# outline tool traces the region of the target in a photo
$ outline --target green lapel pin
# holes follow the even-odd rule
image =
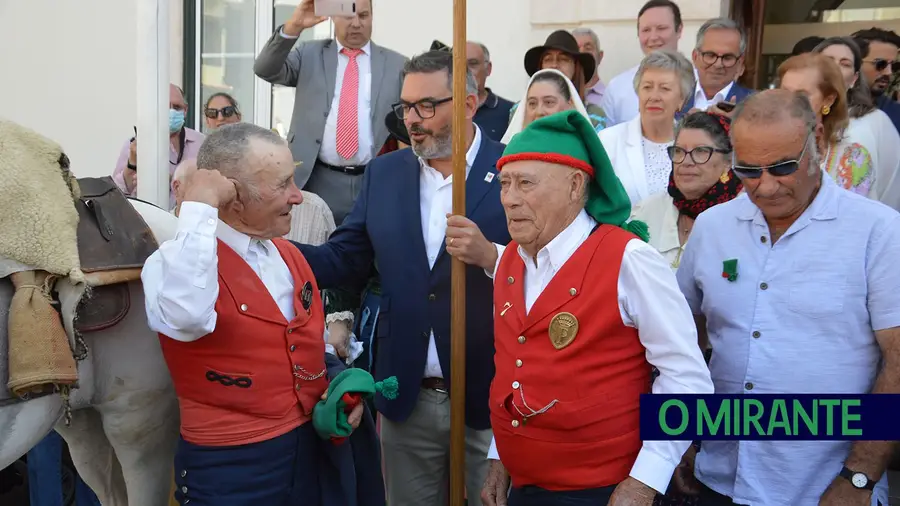
[[[738,276],[737,265],[738,259],[730,259],[723,262],[723,268],[722,277],[726,279],[731,282],[735,282]]]

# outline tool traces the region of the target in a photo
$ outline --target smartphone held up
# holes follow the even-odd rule
[[[315,15],[321,17],[351,17],[356,15],[356,1],[334,0],[315,0],[314,5]]]

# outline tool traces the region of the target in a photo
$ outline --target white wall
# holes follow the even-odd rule
[[[79,176],[108,176],[114,167],[121,144],[132,135],[136,112],[135,91],[135,2],[119,0],[92,0],[76,2],[61,0],[0,1],[0,67],[3,77],[0,81],[0,115],[37,131],[61,144],[69,156],[74,173]]]
[[[132,136],[136,117],[136,2],[140,0],[0,0],[0,67],[3,76],[0,80],[0,116],[29,127],[61,144],[69,156],[74,173],[81,178],[111,175],[122,144]],[[179,85],[182,80],[182,0],[172,0],[170,70],[173,81]]]
[[[571,30],[579,26],[589,26],[598,33],[605,55],[599,73],[606,82],[616,74],[638,63],[642,56],[637,39],[636,16],[644,0],[468,0],[467,5],[467,38],[484,43],[490,49],[494,70],[487,83],[494,91],[513,100],[519,100],[528,79],[523,67],[524,54],[531,47],[542,44],[548,34],[557,29]],[[447,44],[452,44],[452,16],[453,0],[377,0],[374,7],[374,41],[409,56],[428,49],[433,39],[438,39]],[[679,0],[685,27],[679,47],[686,56],[690,54],[698,28],[707,19],[727,14],[727,0]]]

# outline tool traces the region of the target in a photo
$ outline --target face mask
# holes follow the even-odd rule
[[[170,134],[173,134],[181,130],[184,125],[185,121],[185,112],[173,109],[169,109],[169,126]]]

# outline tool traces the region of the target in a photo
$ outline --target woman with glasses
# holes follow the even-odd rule
[[[242,117],[236,101],[232,96],[226,93],[214,93],[207,101],[204,108],[204,113],[206,120],[207,131],[215,130],[224,125],[237,123],[242,121]]]
[[[684,117],[676,128],[674,144],[668,148],[668,157],[671,162],[667,191],[656,194],[638,203],[632,211],[632,220],[640,220],[648,225],[650,236],[649,243],[661,253],[675,272],[678,268],[683,250],[692,229],[694,221],[701,212],[715,205],[726,202],[736,197],[742,189],[741,181],[730,171],[732,147],[729,137],[730,119],[720,115],[704,112],[694,112]]]
[[[823,169],[843,188],[868,197],[874,185],[875,172],[870,149],[847,135],[847,129],[849,122],[847,91],[840,69],[830,57],[817,53],[809,53],[791,57],[778,67],[779,87],[807,95],[819,121],[823,126],[824,132],[821,138],[817,139],[817,147]]]
[[[567,110],[576,109],[589,120],[590,118],[574,84],[561,72],[555,69],[543,69],[533,75],[526,89],[525,95],[519,103],[524,105],[517,108],[501,142],[505,144],[509,143],[513,136],[520,132],[528,125],[536,119]]]
[[[887,114],[875,106],[870,89],[861,73],[862,63],[861,51],[855,41],[849,37],[833,37],[824,40],[813,50],[832,59],[839,67],[846,87],[849,117],[849,124],[845,132],[845,137],[867,148],[872,158],[872,163],[876,173],[874,183],[869,194],[870,198],[880,201],[896,209],[900,209],[900,167],[900,136]]]
[[[695,89],[694,67],[689,60],[679,53],[669,50],[657,50],[645,57],[639,66],[633,84],[638,97],[639,115],[632,120],[604,129],[599,135],[617,175],[627,192],[633,205],[653,195],[666,191],[671,170],[671,162],[666,152],[674,141],[675,114],[680,111]]]

